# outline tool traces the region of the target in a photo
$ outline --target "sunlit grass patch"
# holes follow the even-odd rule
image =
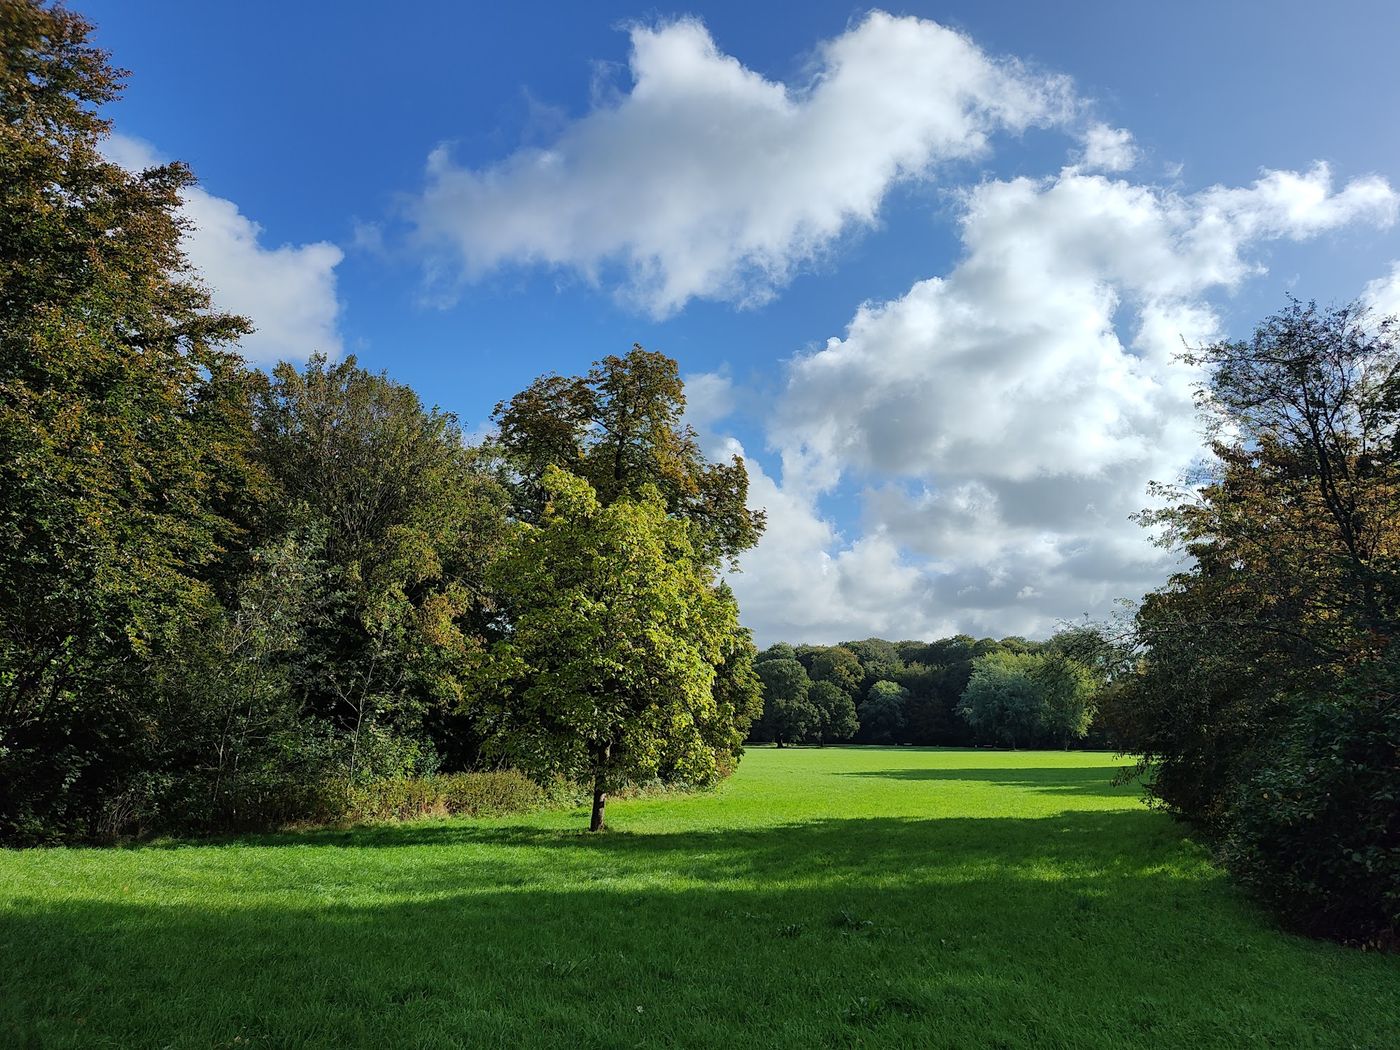
[[[750,751],[736,776],[711,795],[616,802],[610,833],[586,835],[583,811],[267,836],[219,844],[168,843],[123,850],[55,850],[0,853],[0,1044],[55,1046],[1114,1046],[1400,1046],[1400,961],[1282,934],[1225,881],[1167,817],[1144,809],[1131,788],[1111,788],[1112,756],[1082,753],[833,748]]]

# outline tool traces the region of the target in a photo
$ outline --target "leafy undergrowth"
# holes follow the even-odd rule
[[[711,794],[614,802],[609,833],[587,836],[583,810],[257,837],[216,844],[163,843],[122,850],[58,849],[0,853],[0,1044],[24,1046],[446,1046],[1392,1047],[1400,1045],[1400,957],[1363,953],[1282,933],[1216,872],[1167,817],[1143,809],[1133,788],[1112,788],[1110,755],[847,748],[751,750],[736,775]]]

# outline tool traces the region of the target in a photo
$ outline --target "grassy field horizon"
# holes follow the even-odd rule
[[[1141,805],[1138,788],[1110,785],[1119,762],[1104,753],[896,748],[750,749],[735,776],[711,794],[612,802],[607,833],[587,835],[583,810],[292,833],[214,842],[162,842],[118,849],[0,851],[0,1044],[9,1046],[699,1046],[1138,1047],[1146,1045],[1374,1047],[1400,1046],[1400,960],[1283,933],[1214,868],[1174,821]]]

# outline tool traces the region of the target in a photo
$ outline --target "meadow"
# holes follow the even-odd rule
[[[280,834],[216,842],[159,842],[119,849],[52,849],[0,852],[0,1045],[149,1047],[458,1046],[1360,1047],[1400,1047],[1400,957],[1364,953],[1284,933],[1227,881],[1169,817],[1143,808],[1135,788],[1110,786],[1116,763],[1109,754],[856,748],[749,750],[736,775],[713,793],[614,802],[605,834],[583,833],[584,811]]]

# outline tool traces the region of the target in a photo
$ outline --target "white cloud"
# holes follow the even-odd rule
[[[1182,345],[1222,335],[1208,297],[1262,271],[1249,250],[1265,239],[1305,238],[1352,223],[1388,224],[1395,219],[1397,195],[1381,180],[1366,177],[1336,188],[1325,165],[1305,173],[1267,172],[1249,187],[1214,187],[1189,195],[1065,169],[1056,179],[987,182],[967,195],[962,230],[964,258],[947,276],[919,282],[897,301],[861,306],[843,338],[790,363],[789,380],[768,435],[784,462],[781,486],[756,470],[755,500],[776,499],[778,530],[747,559],[735,585],[747,618],[763,639],[835,640],[867,633],[927,635],[941,629],[1038,634],[1086,612],[1105,613],[1114,598],[1138,596],[1162,580],[1171,563],[1127,517],[1145,504],[1148,480],[1174,480],[1200,453],[1189,368],[1175,359]],[[842,537],[817,510],[826,494],[848,492],[863,483],[861,535]]]
[[[674,312],[695,296],[747,304],[761,303],[846,231],[875,223],[885,194],[896,181],[928,176],[937,163],[980,155],[992,133],[1064,120],[1073,105],[1068,80],[1030,73],[1014,62],[991,59],[966,37],[930,21],[875,12],[816,51],[810,81],[794,86],[767,79],[719,50],[701,22],[691,19],[631,30],[631,91],[598,104],[545,148],[522,149],[493,167],[459,168],[442,147],[429,157],[427,187],[411,209],[423,244],[448,253],[436,263],[471,280],[505,264],[536,264],[570,269],[597,283],[619,278],[623,295],[659,316]]]
[[[1389,274],[1368,283],[1363,293],[1363,299],[1380,317],[1400,317],[1400,261],[1393,263]]]
[[[1087,171],[1123,172],[1133,168],[1138,161],[1139,153],[1132,134],[1128,130],[1099,123],[1089,127],[1084,134],[1084,150],[1078,166]]]
[[[342,250],[328,241],[271,248],[262,245],[262,226],[242,214],[236,204],[195,186],[183,191],[183,215],[193,223],[182,244],[188,258],[212,293],[216,308],[250,318],[257,330],[240,341],[239,350],[254,364],[270,364],[282,359],[301,361],[319,350],[336,357],[343,347],[337,327],[340,307],[337,296],[335,268],[343,258]],[[115,133],[102,143],[105,155],[114,162],[134,171],[163,162],[148,143]]]
[[[685,418],[688,423],[699,431],[709,431],[719,422],[730,416],[735,410],[737,397],[733,382],[726,369],[717,372],[695,373],[683,377],[686,402]]]

